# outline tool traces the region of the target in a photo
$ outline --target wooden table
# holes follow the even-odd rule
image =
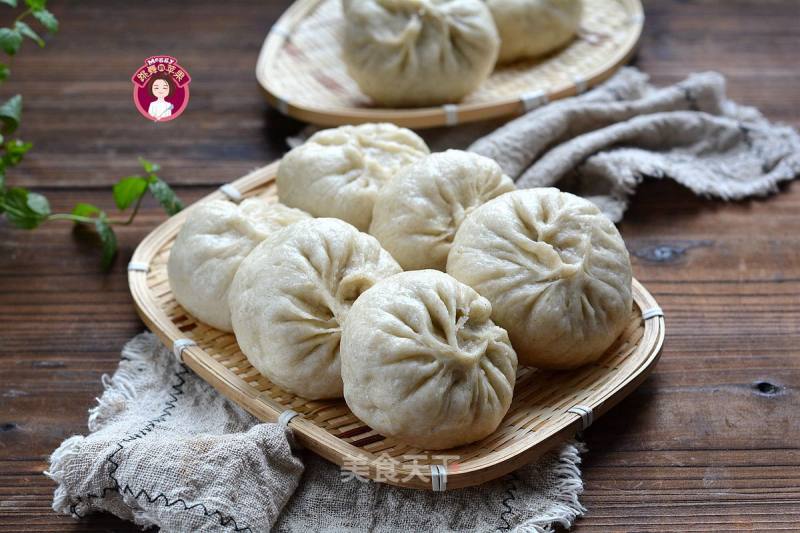
[[[575,531],[800,528],[800,184],[791,184],[769,199],[732,203],[699,199],[676,184],[652,181],[640,188],[621,229],[634,258],[635,275],[652,291],[666,311],[668,332],[662,360],[646,383],[585,433],[589,450],[584,459],[586,516],[577,521]],[[191,203],[214,188],[282,155],[285,137],[303,126],[268,109],[253,76],[253,68],[263,36],[288,2],[131,2],[127,0],[85,0],[51,5],[63,27],[43,51],[26,43],[2,92],[23,92],[26,106],[21,135],[36,147],[8,180],[45,192],[56,209],[67,210],[77,201],[89,201],[113,210],[109,186],[120,177],[138,172],[137,155],[162,163],[164,177]],[[50,510],[53,484],[41,474],[49,453],[67,436],[86,432],[87,412],[101,392],[100,375],[114,371],[123,343],[144,328],[133,309],[124,268],[136,244],[165,216],[149,201],[134,224],[120,232],[121,252],[111,273],[102,273],[90,234],[74,234],[68,224],[53,223],[35,232],[18,231],[0,221],[0,531],[136,531],[134,527],[106,515],[76,521]],[[715,69],[727,75],[732,98],[759,107],[768,117],[800,127],[800,4],[794,0],[700,2],[659,0],[646,3],[647,22],[636,64],[658,83],[673,83],[692,71]],[[146,56],[156,53],[174,54],[193,76],[190,107],[178,121],[157,125],[144,120],[132,106],[130,76]]]

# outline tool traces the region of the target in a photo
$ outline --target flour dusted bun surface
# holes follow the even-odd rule
[[[381,281],[365,292],[353,305],[343,328],[342,345],[342,372],[345,401],[356,416],[380,433],[425,449],[445,449],[473,442],[489,435],[496,429],[510,406],[516,374],[517,358],[505,331],[491,321],[492,307],[488,300],[447,274],[431,269],[398,274]]]
[[[497,30],[488,9],[482,0],[343,0],[345,24],[343,55],[349,72],[363,92],[379,104],[395,107],[434,105],[458,101],[478,87],[490,74],[496,61],[499,45]]]
[[[588,200],[550,187],[510,192],[488,202],[471,213],[458,230],[448,258],[447,272],[476,290],[492,303],[494,321],[507,330],[521,364],[545,368],[564,369],[574,368],[598,359],[622,332],[630,316],[632,305],[632,279],[630,258],[617,228]]]
[[[345,220],[360,230],[367,231],[371,220],[374,200],[379,189],[388,182],[400,169],[429,154],[429,149],[423,140],[410,130],[385,123],[340,127],[317,132],[304,143],[290,151],[280,162],[277,177],[278,194],[280,201],[289,206],[300,208],[317,217],[333,217]]]
[[[252,365],[275,384],[289,391],[309,399],[336,398],[342,395],[339,350],[341,327],[353,303],[360,294],[382,279],[400,272],[401,268],[374,238],[338,219],[320,218],[301,221],[286,228],[260,245],[244,260],[235,277],[229,295],[233,327],[240,348]]]
[[[564,46],[574,38],[580,25],[583,0],[487,0],[486,3],[490,10],[497,26],[501,41],[498,62],[504,63],[526,58],[542,56]]]
[[[229,288],[237,269],[245,257],[261,242],[271,234],[292,223],[310,218],[307,213],[278,204],[268,204],[259,198],[250,198],[237,205],[228,201],[216,200],[202,203],[191,208],[171,250],[168,262],[168,276],[170,285],[175,298],[187,311],[200,320],[218,329],[232,331],[228,295]]]
[[[377,194],[370,231],[406,270],[415,270],[429,268],[445,270],[448,253],[457,229],[468,214],[477,207],[501,194],[515,190],[514,184],[502,171],[498,164],[491,159],[475,154],[458,150],[449,150],[445,152],[430,155],[404,168]]]

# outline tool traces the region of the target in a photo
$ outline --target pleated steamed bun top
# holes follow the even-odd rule
[[[445,449],[473,442],[489,435],[497,428],[510,407],[516,375],[517,358],[504,329],[491,320],[492,306],[488,300],[447,274],[433,270],[420,270],[395,275],[378,282],[359,297],[352,307],[344,326],[341,353],[345,400],[354,414],[378,432],[424,449]]]
[[[373,237],[338,219],[318,218],[297,222],[254,249],[238,270],[231,287],[229,297],[233,328],[240,348],[252,365],[273,382],[284,389],[309,399],[336,398],[342,395],[339,350],[341,327],[354,301],[365,291],[380,280],[400,272],[401,268]]]
[[[229,288],[235,274],[244,258],[261,242],[277,231],[295,222],[310,218],[306,212],[279,204],[270,204],[259,198],[248,198],[238,205],[228,201],[218,200],[203,202],[189,208],[186,219],[170,252],[168,263],[168,276],[171,289],[177,301],[191,314],[203,322],[223,331],[232,331],[228,295]]]
[[[374,201],[378,191],[404,167],[429,154],[429,149],[423,140],[411,130],[386,123],[370,123],[357,126],[344,126],[320,131],[311,136],[306,142],[290,151],[280,162],[277,177],[278,195],[281,202],[289,206],[298,208],[318,217],[334,217],[346,221],[362,231],[367,231],[371,221]]]
[[[457,102],[474,90],[489,76],[496,62],[500,42],[492,16],[483,0],[343,0],[345,24],[343,54],[348,71],[363,92],[378,104],[393,107],[408,107],[434,105]]]
[[[545,368],[570,369],[598,359],[622,332],[630,318],[632,303],[632,276],[630,259],[623,240],[614,224],[590,201],[554,188],[534,188],[506,193],[478,208],[469,215],[458,230],[448,257],[447,272],[491,301],[494,321],[507,330],[521,364]]]

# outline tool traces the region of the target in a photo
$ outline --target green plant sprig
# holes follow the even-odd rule
[[[21,187],[12,187],[0,191],[0,211],[10,223],[21,229],[34,229],[47,222],[56,221],[66,221],[93,226],[100,238],[102,249],[102,264],[104,268],[109,268],[117,251],[117,238],[112,226],[126,226],[132,223],[147,192],[152,195],[169,215],[175,214],[183,208],[183,204],[171,188],[156,174],[161,167],[140,157],[139,159],[145,174],[125,177],[118,181],[112,188],[114,201],[121,214],[133,205],[133,208],[125,218],[110,217],[104,210],[92,204],[86,203],[77,203],[70,213],[53,213],[46,197],[40,194]]]
[[[7,170],[18,165],[33,145],[19,139],[5,140],[19,127],[22,113],[22,95],[16,94],[0,105],[0,212],[10,223],[18,228],[32,230],[47,222],[56,221],[70,221],[78,225],[88,225],[93,227],[100,238],[102,249],[102,264],[105,269],[110,267],[118,248],[116,235],[112,227],[130,225],[135,219],[147,191],[155,198],[170,216],[184,208],[180,200],[166,182],[162,181],[157,174],[160,169],[159,165],[139,158],[145,174],[124,177],[113,186],[113,199],[121,214],[133,205],[132,209],[125,218],[113,218],[97,206],[87,203],[77,203],[70,213],[53,213],[49,202],[45,196],[22,187],[8,187],[6,181]],[[25,0],[26,9],[15,18],[12,27],[0,28],[0,47],[9,57],[8,65],[0,63],[0,84],[9,78],[11,61],[21,46],[25,36],[44,48],[46,42],[23,20],[33,16],[50,35],[58,31],[58,20],[46,7],[47,0]],[[0,0],[0,3],[16,8],[18,4],[17,0]]]

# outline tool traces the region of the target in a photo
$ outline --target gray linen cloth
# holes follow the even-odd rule
[[[671,178],[699,195],[731,200],[774,193],[780,182],[792,179],[800,173],[800,138],[794,128],[768,122],[755,108],[738,105],[725,97],[725,79],[716,72],[693,74],[678,84],[663,88],[652,87],[644,73],[633,68],[624,68],[606,83],[584,95],[559,101],[530,112],[472,143],[469,150],[495,159],[520,188],[556,186],[592,200],[615,222],[620,220],[628,204],[628,198],[644,178]]]
[[[583,489],[579,468],[579,443],[570,443],[510,475],[478,487],[444,492],[416,491],[356,479],[312,453],[290,448],[291,431],[277,424],[261,423],[226,399],[176,359],[151,333],[136,336],[123,349],[121,362],[113,377],[104,376],[105,391],[89,414],[89,435],[69,437],[52,455],[47,475],[56,482],[53,509],[79,518],[98,511],[107,511],[141,526],[157,526],[168,532],[213,531],[380,531],[552,531],[556,523],[566,527],[584,510],[577,498]]]

